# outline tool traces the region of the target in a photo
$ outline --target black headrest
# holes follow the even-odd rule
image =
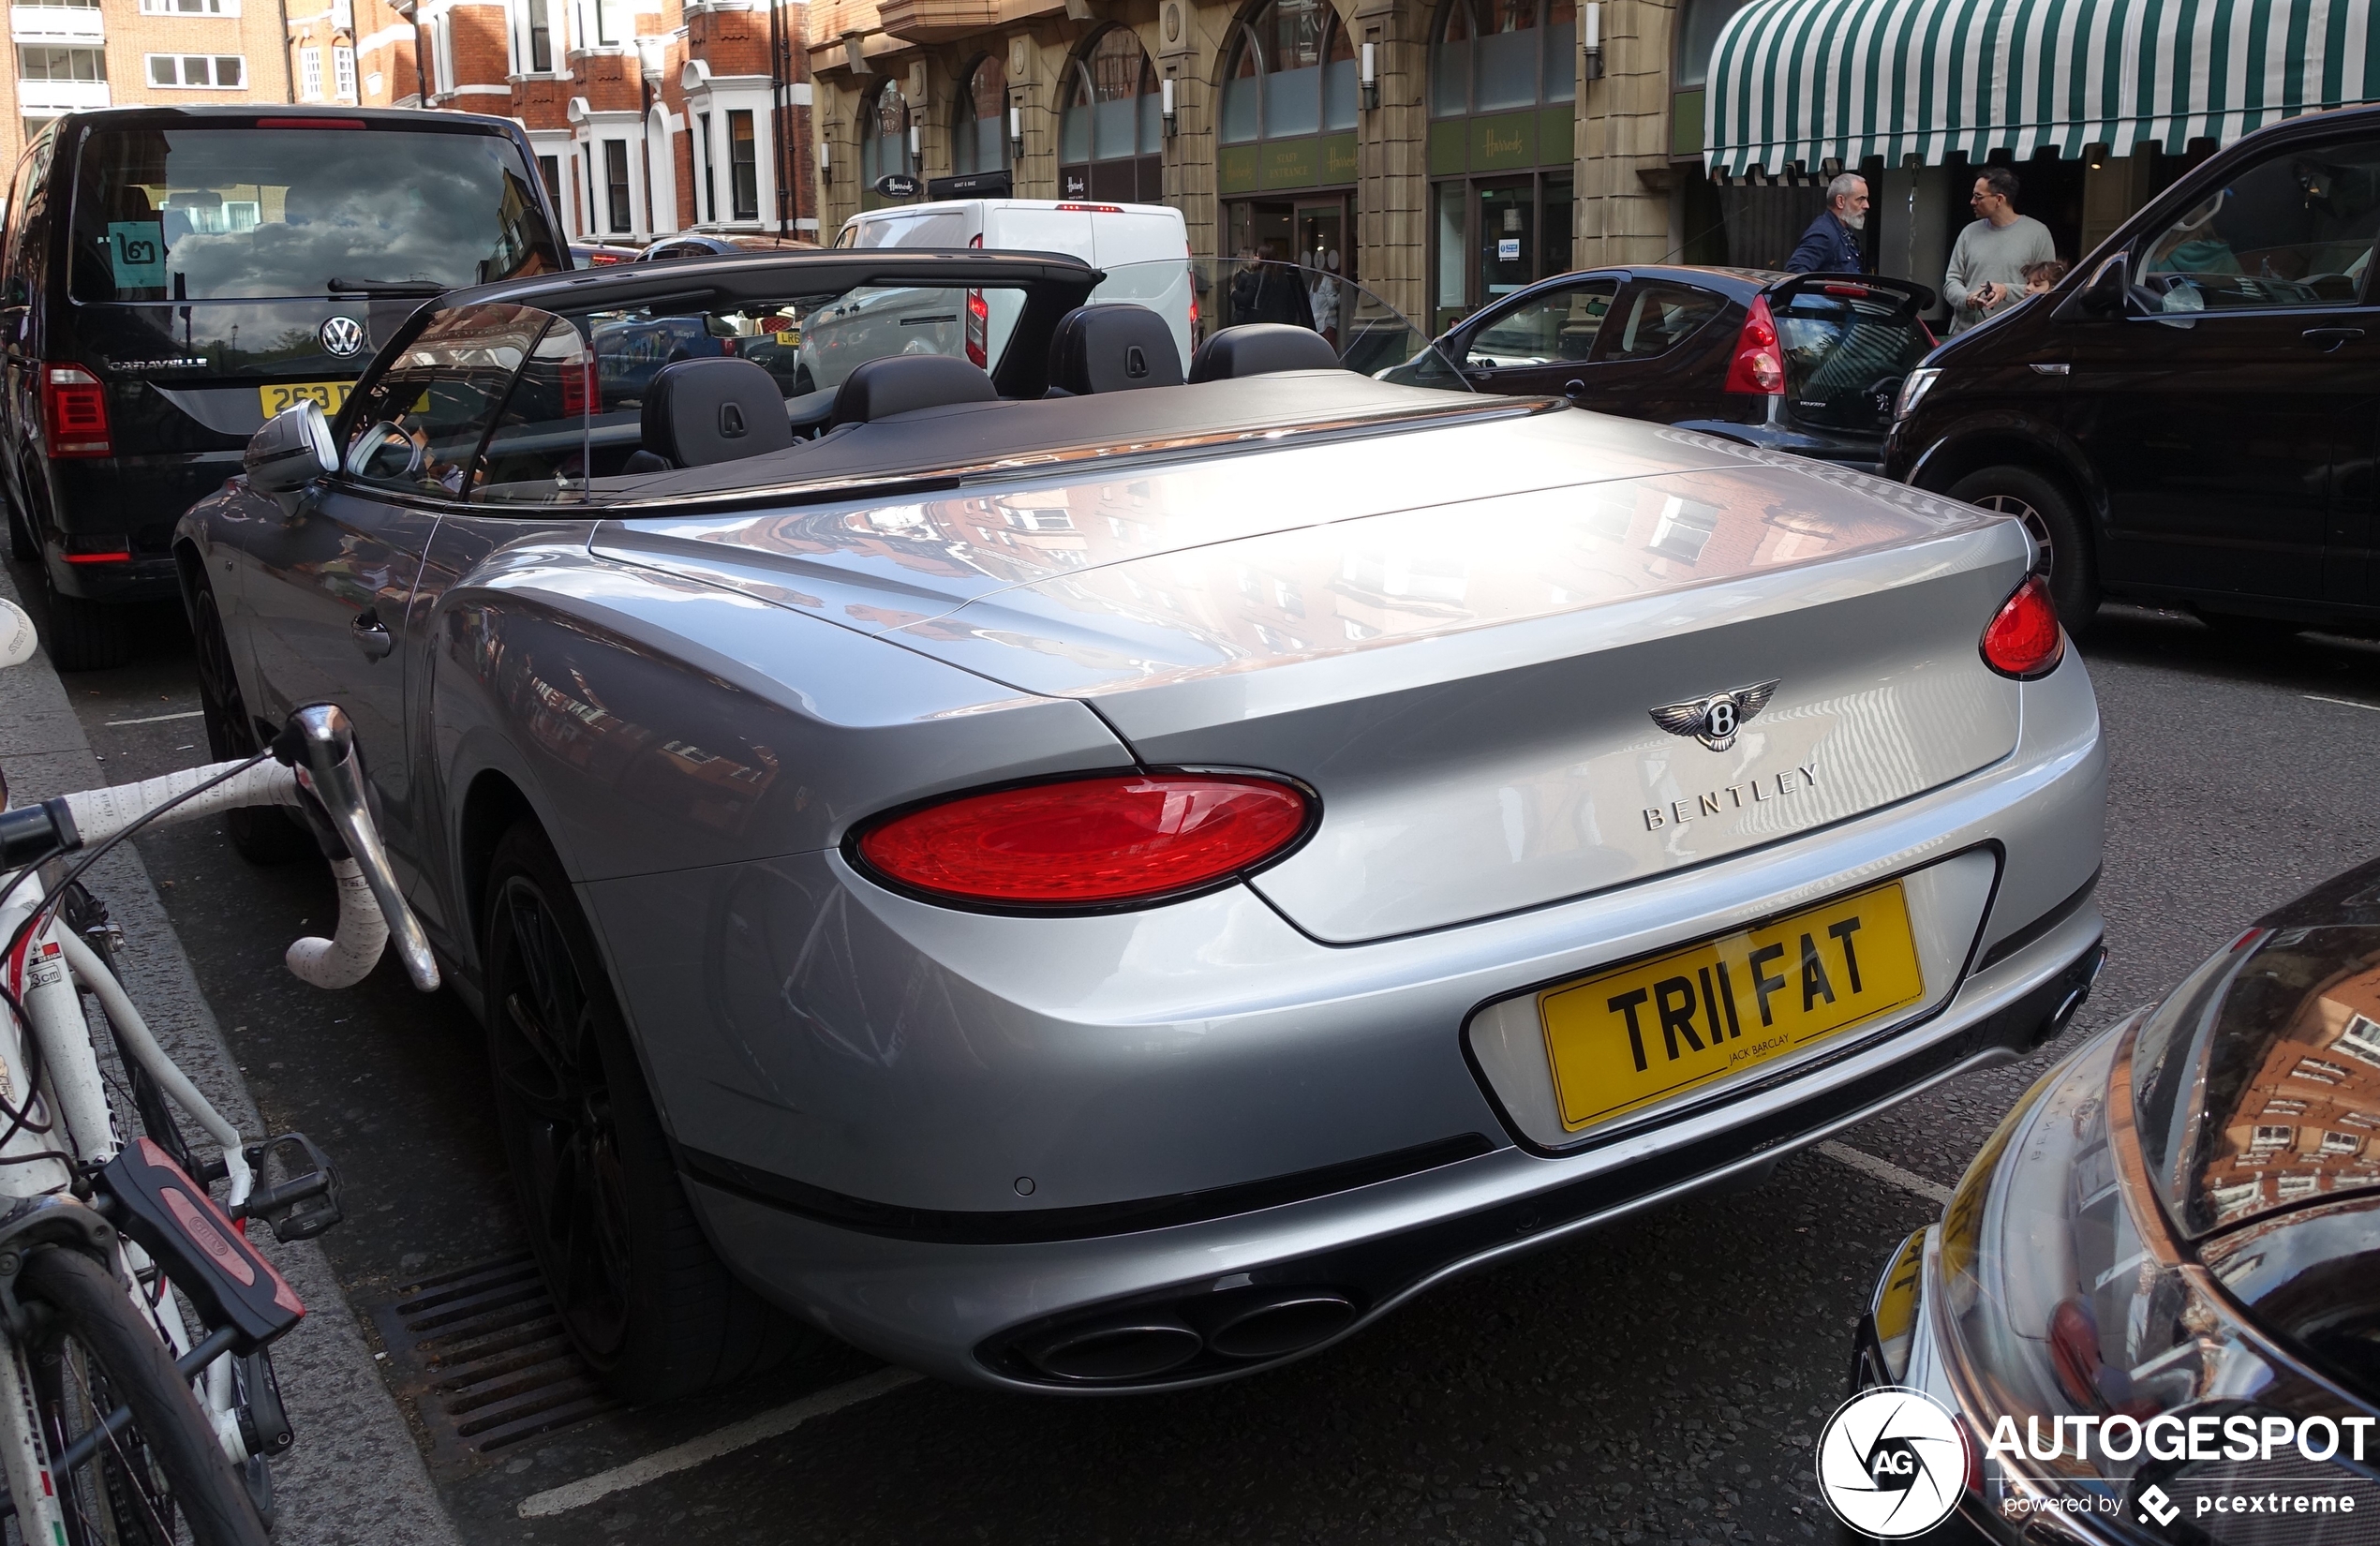
[[[681,468],[721,463],[783,449],[795,443],[781,393],[767,371],[755,362],[735,357],[716,357],[675,362],[662,366],[648,382],[641,404],[640,433],[643,447]]]
[[[999,399],[998,392],[983,370],[961,359],[945,355],[893,355],[866,362],[855,368],[839,387],[830,426],[870,422],[894,414],[924,409]]]
[[[1152,309],[1129,303],[1079,306],[1062,318],[1052,334],[1049,365],[1049,385],[1073,395],[1184,383],[1176,338],[1165,319]]]
[[[1250,323],[1226,328],[1208,338],[1194,354],[1187,379],[1193,383],[1285,371],[1336,368],[1341,364],[1334,349],[1319,334],[1302,326],[1280,323]]]

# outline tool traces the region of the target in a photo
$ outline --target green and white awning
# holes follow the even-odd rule
[[[2097,143],[2122,156],[2144,141],[2179,154],[2194,139],[2228,142],[2263,125],[2311,111],[2380,99],[2380,22],[2373,0],[1754,0],[1725,25],[1709,62],[1704,130],[1704,163],[1715,177],[1814,175],[1828,163],[1939,164],[1956,152],[1974,163],[2003,148],[2021,161],[2045,146],[2070,157]]]

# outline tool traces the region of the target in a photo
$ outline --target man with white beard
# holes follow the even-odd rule
[[[1826,207],[1813,220],[1784,267],[1789,273],[1865,273],[1867,265],[1855,233],[1863,230],[1870,201],[1867,186],[1858,174],[1844,172],[1828,184]]]

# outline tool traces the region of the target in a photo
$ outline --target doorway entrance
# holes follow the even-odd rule
[[[1536,173],[1513,177],[1439,183],[1434,190],[1433,291],[1432,330],[1441,333],[1481,305],[1571,268],[1573,181],[1570,174]]]
[[[1338,285],[1324,289],[1327,277],[1358,280],[1356,249],[1352,241],[1351,194],[1336,192],[1266,200],[1238,200],[1226,204],[1226,260],[1235,267],[1251,252],[1270,263],[1294,265],[1300,272],[1291,277],[1312,297],[1320,291],[1327,314],[1330,299],[1343,292]],[[1231,325],[1234,320],[1283,320],[1283,316],[1227,318],[1217,325]],[[1327,317],[1313,324],[1327,334],[1334,330]]]

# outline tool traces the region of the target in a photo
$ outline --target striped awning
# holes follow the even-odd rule
[[[2228,142],[2268,123],[2324,108],[2380,100],[2380,30],[2373,0],[1755,0],[1726,23],[1708,64],[1704,161],[1714,177],[1816,175],[1828,163],[1939,164],[1956,152],[1974,163],[2003,148],[2021,161],[2045,146],[2072,157],[2096,143],[2121,156],[2144,141],[2179,154],[2194,139]]]

